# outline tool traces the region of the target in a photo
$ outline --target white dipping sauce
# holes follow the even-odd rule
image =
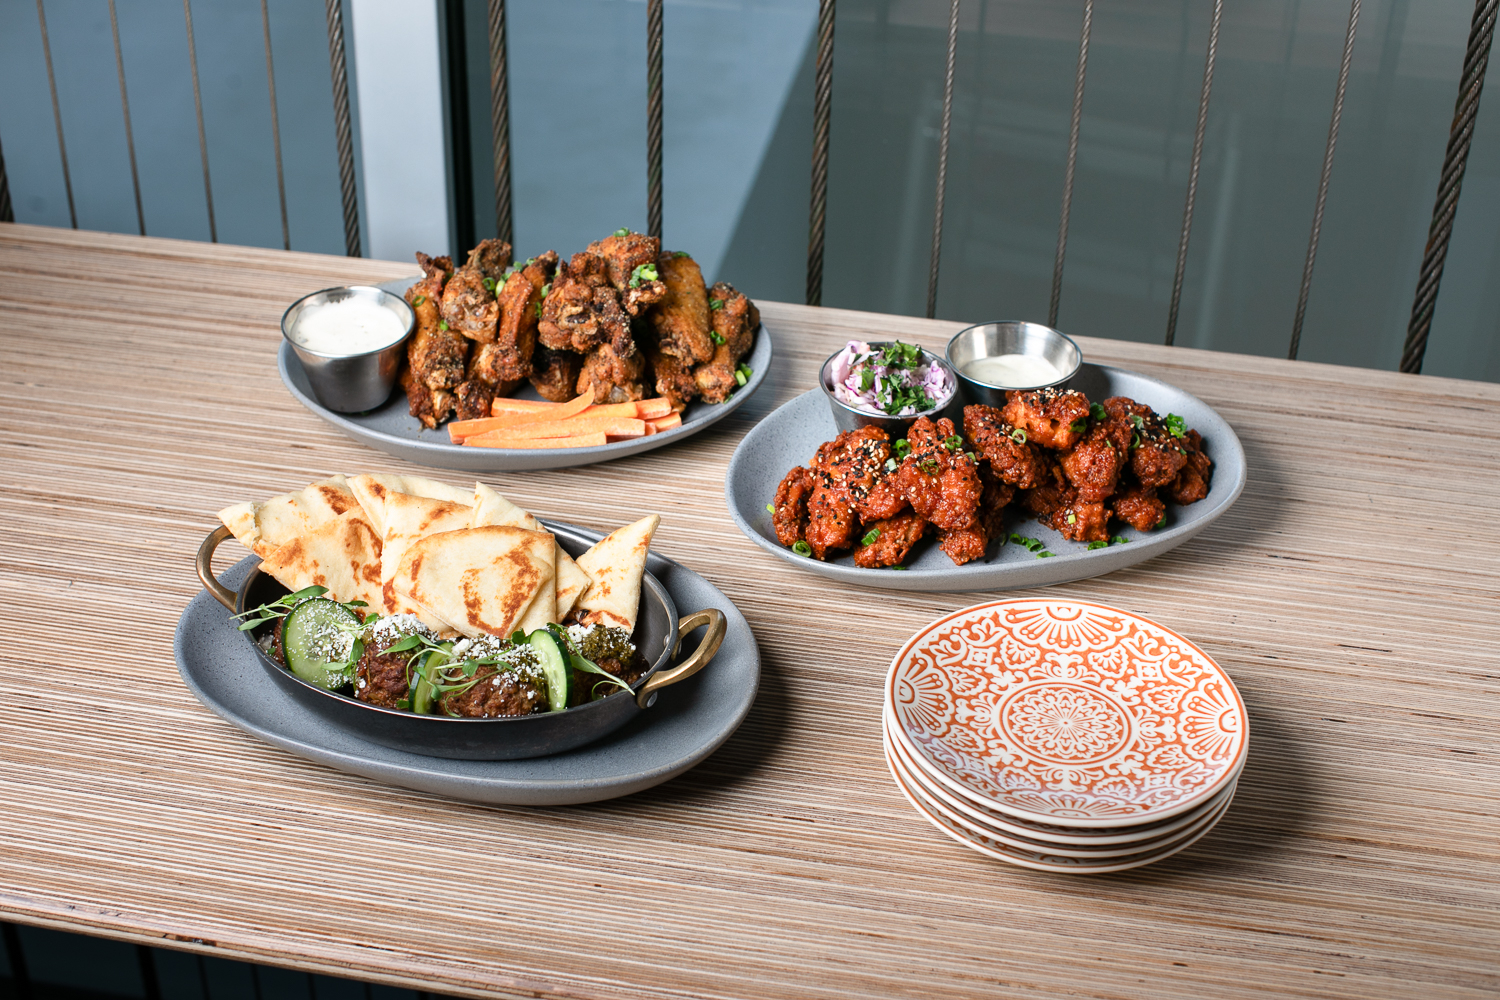
[[[1045,385],[1059,381],[1064,374],[1045,358],[1033,355],[1009,354],[978,358],[966,364],[962,370],[967,377],[986,384],[1006,388],[1021,388]]]
[[[400,340],[406,328],[395,313],[367,299],[361,298],[348,298],[340,301],[311,305],[300,312],[289,337],[302,348],[324,355],[353,356],[382,349]]]

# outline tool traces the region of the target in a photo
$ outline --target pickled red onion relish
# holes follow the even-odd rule
[[[916,414],[941,406],[951,398],[956,388],[955,380],[941,364],[928,362],[920,347],[899,342],[883,347],[874,347],[866,342],[850,341],[829,365],[828,376],[835,397],[841,402],[867,412],[896,416]]]

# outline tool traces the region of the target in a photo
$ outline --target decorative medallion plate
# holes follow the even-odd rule
[[[887,677],[886,701],[905,748],[944,785],[985,806],[1033,822],[1080,828],[1132,826],[1167,819],[1199,807],[1235,780],[1247,754],[1248,734],[1246,710],[1231,680],[1203,651],[1177,633],[1130,612],[1087,602],[1021,599],[985,603],[946,616],[922,629],[897,653]]]
[[[929,822],[954,840],[978,852],[1014,865],[1041,871],[1071,874],[1101,874],[1126,870],[1154,863],[1188,848],[1208,834],[1218,823],[1211,823],[1187,838],[1159,849],[1121,857],[1089,859],[1011,847],[993,838],[960,826],[935,811],[908,784],[904,774],[897,769],[888,755],[886,761],[899,790],[911,805]]]
[[[939,778],[918,761],[902,742],[899,733],[892,729],[888,711],[883,729],[887,742],[887,749],[913,784],[938,808],[955,810],[964,825],[978,825],[999,835],[1003,833],[1052,847],[1079,846],[1091,849],[1151,842],[1182,831],[1225,806],[1234,793],[1235,783],[1231,784],[1195,809],[1158,823],[1090,829],[1082,829],[1027,822],[990,808],[947,789]]]
[[[1101,860],[1155,852],[1202,831],[1204,827],[1216,824],[1227,807],[1228,799],[1217,799],[1210,809],[1192,813],[1192,821],[1171,833],[1124,844],[1102,844],[1095,846],[1065,845],[1027,838],[978,820],[954,808],[927,783],[920,771],[914,770],[902,756],[887,733],[885,745],[888,767],[899,774],[906,789],[920,799],[925,806],[952,824],[972,833],[995,841],[1010,848],[1065,857]],[[1228,790],[1232,796],[1234,785]]]

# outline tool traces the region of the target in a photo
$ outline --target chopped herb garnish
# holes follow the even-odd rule
[[[1140,448],[1141,440],[1139,433],[1134,433],[1132,439],[1130,447],[1133,449]]]
[[[767,512],[774,514],[775,510],[774,504],[768,503],[766,507]]]
[[[880,529],[872,528],[864,535],[861,541],[862,545],[867,546],[872,545],[880,536]]]
[[[482,279],[482,283],[485,289],[492,294],[495,293],[497,285],[496,280],[490,277],[486,277]]]
[[[1087,428],[1087,418],[1080,418],[1072,423],[1070,426],[1070,430],[1075,433],[1083,433]]]
[[[740,364],[737,368],[735,374],[736,381],[739,386],[744,386],[753,374],[753,369],[749,366],[745,364]]]
[[[446,320],[440,319],[438,326],[438,330],[445,332],[449,330],[449,325]]]
[[[896,458],[892,457],[887,459],[884,465],[885,472],[893,472],[898,468],[899,464]]]
[[[1109,543],[1110,542],[1099,540],[1089,542],[1087,547],[1090,551],[1108,547]]]
[[[888,569],[900,571],[909,570],[907,566],[898,564],[888,567]]]
[[[546,283],[542,286],[541,294],[543,298],[547,297],[550,293],[552,287],[551,283]]]
[[[416,295],[412,301],[412,305],[417,306],[423,305],[426,301],[427,297],[424,295]]]
[[[1066,522],[1070,525],[1075,525],[1077,522],[1077,518],[1076,513],[1069,511],[1066,517]]]
[[[904,459],[911,453],[911,447],[908,439],[898,439],[894,444],[894,451],[898,459]]]
[[[709,303],[711,311],[715,311],[720,309],[724,306],[724,301],[719,299],[710,299]]]
[[[953,451],[961,450],[963,443],[963,439],[961,435],[956,434],[948,437],[943,440],[943,444],[948,450]]]
[[[1123,536],[1115,535],[1109,539],[1109,545],[1128,544],[1131,540]]]
[[[860,391],[865,392],[869,390],[874,383],[875,377],[874,373],[869,367],[861,369],[860,376]]]
[[[680,258],[689,256],[688,252],[679,250],[674,252],[672,256],[675,258]]]
[[[939,474],[939,467],[937,461],[933,458],[929,456],[922,459],[917,466],[921,471],[928,475],[935,476]]]
[[[796,554],[807,557],[812,555],[812,550],[809,544],[804,540],[798,540],[793,544],[792,549]]]
[[[658,273],[655,263],[645,263],[633,269],[629,281],[629,288],[637,288],[644,282],[653,282],[658,280]]]
[[[1026,430],[1022,428],[1013,428],[1009,435],[1011,439],[1020,444],[1026,444],[1028,439]]]
[[[543,310],[543,305],[541,301],[535,302],[535,314],[538,319],[542,318]]]
[[[1179,438],[1185,438],[1186,434],[1185,422],[1183,418],[1175,414],[1168,414],[1165,420],[1165,425],[1172,436]]]
[[[1129,419],[1136,429],[1143,429],[1145,421],[1144,417],[1138,414],[1130,414]]]
[[[1095,421],[1104,421],[1108,416],[1107,412],[1100,403],[1095,402],[1091,404],[1090,410],[1090,414]]]
[[[621,237],[630,235],[632,231],[627,228],[622,228],[617,230],[613,234],[614,237]]]
[[[1016,533],[1010,533],[1009,540],[1014,543],[1021,545],[1030,551],[1038,558],[1051,557],[1055,554],[1047,550],[1042,542],[1038,539],[1022,536]]]

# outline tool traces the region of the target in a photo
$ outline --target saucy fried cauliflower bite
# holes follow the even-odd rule
[[[1123,396],[1092,404],[1074,389],[1008,392],[1006,407],[965,406],[961,433],[950,420],[921,417],[910,423],[906,438],[893,442],[885,431],[872,427],[843,433],[820,446],[810,466],[791,469],[778,488],[772,511],[778,541],[822,561],[853,547],[855,565],[865,568],[900,567],[925,535],[936,534],[938,546],[957,566],[983,557],[1007,540],[1006,517],[1013,504],[1067,540],[1099,547],[1123,540],[1110,534],[1112,518],[1144,533],[1166,524],[1166,499],[1185,505],[1207,496],[1212,466],[1199,435],[1174,414],[1163,418],[1148,406]],[[1050,555],[1036,539],[1023,539],[1038,555]]]

